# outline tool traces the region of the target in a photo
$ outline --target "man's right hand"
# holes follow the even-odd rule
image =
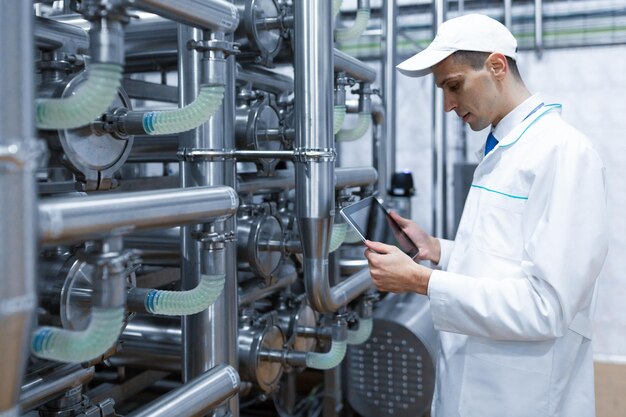
[[[429,260],[435,264],[435,265],[439,263],[441,254],[441,248],[439,240],[431,236],[422,229],[414,222],[412,220],[403,218],[395,212],[391,211],[390,215],[398,224],[404,232],[415,244],[418,248],[419,252],[415,259],[416,260]]]

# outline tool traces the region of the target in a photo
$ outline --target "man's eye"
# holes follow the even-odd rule
[[[448,87],[450,91],[454,91],[458,90],[459,86],[459,84],[457,83],[453,83],[455,84],[450,84]]]

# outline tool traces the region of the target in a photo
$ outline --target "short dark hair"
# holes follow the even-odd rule
[[[457,51],[453,53],[454,59],[468,65],[475,70],[479,70],[482,69],[487,58],[489,57],[490,53],[486,52],[468,51]],[[515,60],[507,56],[506,55],[507,62],[512,75],[518,80],[523,81],[520,74]]]

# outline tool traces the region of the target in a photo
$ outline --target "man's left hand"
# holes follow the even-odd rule
[[[365,256],[368,261],[372,279],[377,288],[381,291],[398,293],[403,292],[416,292],[422,294],[427,294],[428,284],[432,270],[414,262],[411,258],[404,253],[397,247],[367,240],[366,239],[365,244],[368,248],[365,252]]]

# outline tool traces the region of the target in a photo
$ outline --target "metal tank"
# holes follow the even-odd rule
[[[438,333],[434,328],[430,313],[429,303],[426,297],[413,293],[389,294],[378,304],[374,313],[374,322],[372,334],[366,342],[360,345],[350,347],[345,368],[346,372],[347,398],[351,407],[364,417],[410,417],[423,416],[429,408],[434,390],[436,353],[438,348]]]

